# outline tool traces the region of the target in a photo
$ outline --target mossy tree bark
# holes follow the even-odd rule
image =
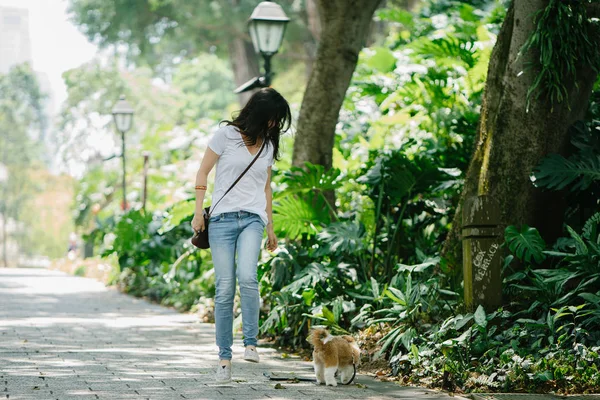
[[[499,203],[502,224],[508,225],[526,224],[537,227],[546,239],[551,240],[560,234],[565,204],[561,195],[536,189],[530,179],[531,172],[545,156],[551,153],[565,154],[568,143],[568,129],[575,121],[583,119],[597,75],[590,66],[580,65],[576,74],[577,78],[564,83],[569,90],[568,100],[558,104],[551,104],[543,95],[536,99],[533,95],[527,110],[527,94],[536,77],[536,69],[526,67],[540,55],[531,52],[519,54],[534,29],[533,18],[535,12],[546,7],[549,0],[514,0],[509,9],[490,60],[486,87],[473,157],[467,172],[461,201],[473,195],[490,195]],[[459,204],[453,223],[453,228],[446,241],[442,254],[450,269],[461,271],[461,244],[460,240],[461,208]]]
[[[306,161],[322,165],[329,169],[332,165],[332,157],[336,126],[341,106],[358,60],[359,53],[365,43],[373,15],[381,0],[315,0],[321,20],[320,39],[316,57],[302,103],[298,122],[293,154],[293,166],[303,166]]]

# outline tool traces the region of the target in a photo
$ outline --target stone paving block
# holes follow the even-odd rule
[[[275,383],[264,377],[263,373],[272,371],[312,373],[311,365],[297,359],[285,360],[273,349],[261,349],[261,364],[240,362],[244,350],[240,340],[235,340],[233,382],[226,385],[215,385],[213,379],[217,361],[213,325],[199,323],[194,315],[182,314],[121,294],[94,281],[45,270],[14,270],[0,269],[0,399],[50,399],[70,400],[75,399],[150,399],[154,400],[189,399],[233,399],[332,400],[353,399],[386,400],[394,398],[450,398],[444,394],[427,392],[422,389],[391,387],[364,377],[358,378],[368,382],[369,389],[361,389],[354,386],[331,388],[303,382],[298,384],[282,382],[286,389],[275,389]]]

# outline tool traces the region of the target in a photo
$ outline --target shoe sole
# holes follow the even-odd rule
[[[245,361],[256,363],[259,363],[259,360],[247,358],[244,358]]]

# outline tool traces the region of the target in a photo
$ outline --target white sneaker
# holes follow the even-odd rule
[[[217,366],[216,379],[216,383],[220,384],[225,383],[229,383],[231,380],[232,373],[232,369],[231,364],[221,365],[220,364]]]
[[[257,363],[259,362],[259,355],[256,349],[257,348],[252,348],[246,347],[244,355],[244,360]]]

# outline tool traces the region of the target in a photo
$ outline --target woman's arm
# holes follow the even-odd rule
[[[267,245],[267,249],[270,251],[274,251],[277,247],[277,238],[274,232],[273,220],[272,213],[272,198],[271,177],[271,173],[272,169],[269,166],[267,181],[265,187],[265,191],[267,207],[266,208],[268,221],[267,226],[267,232],[268,236]]]
[[[208,176],[216,163],[219,157],[211,148],[207,148],[202,160],[200,167],[196,175],[195,186],[207,186]],[[196,195],[195,214],[192,223],[192,228],[196,231],[204,229],[203,206],[206,190],[200,190],[196,190]]]

